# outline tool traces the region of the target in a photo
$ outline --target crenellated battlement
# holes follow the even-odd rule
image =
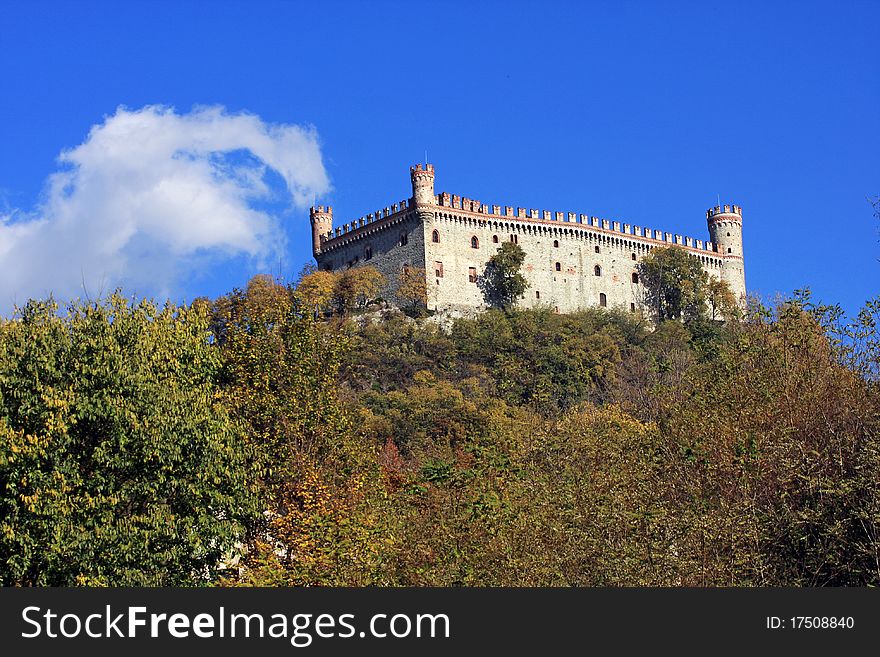
[[[365,228],[406,211],[412,207],[412,203],[405,199],[391,205],[346,223],[341,226],[337,227],[331,232],[321,235],[320,239],[322,244]]]
[[[740,206],[734,205],[724,205],[722,206],[716,206],[707,210],[706,215],[707,219],[712,219],[717,216],[722,215],[735,215],[742,219],[742,211]]]
[[[424,168],[422,164],[417,164],[410,167],[410,172],[414,175],[420,172],[425,173],[432,175],[434,174],[434,164],[424,164]]]
[[[675,244],[698,251],[716,252],[716,245],[711,242],[687,236],[679,235],[656,229],[644,228],[639,226],[580,213],[561,211],[542,210],[517,206],[489,205],[447,192],[442,192],[434,198],[438,207],[494,217],[529,222],[552,222],[562,224],[576,224],[592,228],[649,240]],[[737,214],[741,214],[739,206],[723,206],[727,208],[735,208]]]

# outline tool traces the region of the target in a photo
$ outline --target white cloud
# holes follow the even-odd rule
[[[264,123],[257,115],[228,113],[221,107],[198,108],[184,115],[162,106],[150,106],[134,111],[120,108],[101,124],[93,126],[84,143],[59,155],[60,170],[49,176],[43,200],[34,211],[7,210],[0,214],[0,310],[34,297],[68,298],[83,295],[83,281],[91,294],[123,284],[127,291],[164,295],[172,293],[180,280],[205,266],[216,266],[224,259],[244,256],[259,264],[271,261],[285,246],[279,217],[293,206],[301,208],[330,188],[316,133],[312,128]]]

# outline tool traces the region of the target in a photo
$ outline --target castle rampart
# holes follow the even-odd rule
[[[521,305],[527,307],[545,305],[564,313],[591,305],[620,306],[634,311],[642,306],[644,294],[634,265],[655,246],[677,245],[697,258],[709,274],[727,280],[738,297],[745,297],[745,288],[741,236],[742,215],[740,206],[718,206],[707,211],[710,241],[580,213],[497,205],[445,192],[434,195],[434,167],[429,164],[410,168],[414,196],[316,236],[312,245],[320,267],[333,270],[366,263],[376,266],[389,281],[385,294],[393,298],[400,270],[405,265],[424,267],[428,274],[430,308],[467,312],[485,307],[476,280],[501,241],[514,240],[527,252],[524,272],[531,285]],[[328,226],[322,206],[312,209],[313,233]]]

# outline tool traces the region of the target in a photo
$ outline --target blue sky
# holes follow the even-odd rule
[[[72,289],[88,278],[91,289],[123,283],[129,291],[183,298],[224,293],[263,268],[293,276],[311,256],[307,208],[313,198],[333,205],[336,222],[346,221],[409,196],[408,166],[427,155],[436,168],[436,188],[494,203],[585,213],[705,239],[705,210],[720,199],[743,206],[747,286],[767,297],[809,285],[817,296],[852,311],[880,291],[880,226],[866,198],[880,195],[880,65],[876,37],[879,2],[632,3],[502,2],[473,3],[151,2],[3,3],[0,7],[0,270],[1,309],[40,291]],[[182,204],[204,214],[199,221],[157,219],[144,186],[187,180]],[[148,145],[167,138],[169,148],[192,149],[194,162],[146,157],[125,130],[135,124]],[[114,224],[116,213],[133,216],[127,233]],[[190,135],[194,124],[206,135],[196,145]],[[109,237],[97,248],[94,235]]]

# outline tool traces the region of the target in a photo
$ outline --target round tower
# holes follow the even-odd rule
[[[411,177],[413,193],[413,201],[416,207],[433,206],[436,202],[434,191],[434,166],[431,164],[418,164],[411,167]]]
[[[744,304],[746,295],[744,268],[742,234],[742,214],[741,207],[736,205],[725,205],[712,208],[707,211],[707,219],[710,238],[722,260],[721,278],[726,281],[740,304]]]
[[[310,208],[310,221],[312,230],[313,248],[313,255],[316,256],[321,252],[321,236],[325,235],[329,236],[332,231],[332,207],[327,205],[326,209],[321,205]]]

